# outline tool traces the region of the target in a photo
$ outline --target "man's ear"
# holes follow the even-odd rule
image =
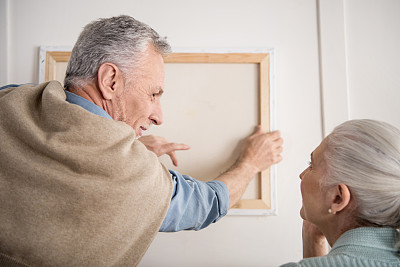
[[[339,184],[332,190],[334,190],[334,194],[332,199],[331,208],[332,213],[335,214],[343,210],[349,205],[351,197],[351,193],[347,185],[343,184]]]
[[[105,100],[109,100],[113,99],[121,85],[123,85],[122,73],[121,72],[115,64],[109,63],[106,62],[101,65],[98,70],[98,83],[99,91],[101,92],[102,96]]]

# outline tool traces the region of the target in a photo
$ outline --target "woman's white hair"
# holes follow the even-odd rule
[[[325,140],[327,147],[324,156],[327,168],[327,174],[323,180],[323,186],[332,186],[341,183],[346,184],[350,189],[354,197],[356,204],[356,219],[362,225],[370,226],[400,228],[400,130],[387,123],[373,120],[350,120],[336,127],[330,135]]]
[[[115,64],[122,72],[126,83],[129,82],[132,69],[142,58],[144,53],[150,44],[162,55],[168,54],[171,49],[165,38],[160,37],[159,34],[147,25],[129,16],[121,15],[121,16],[96,20],[84,27],[72,51],[70,59],[67,68],[63,87],[67,88],[71,86],[76,87],[81,87],[96,79],[98,70],[101,65],[106,62]]]

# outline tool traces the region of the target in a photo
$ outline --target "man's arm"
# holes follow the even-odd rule
[[[174,188],[169,208],[159,232],[175,232],[183,230],[200,230],[217,221],[224,216],[225,216],[228,211],[228,190],[224,183],[219,181],[214,181],[204,182],[196,180],[189,176],[183,175],[176,171],[170,170],[172,178],[174,184]]]
[[[227,171],[215,179],[225,183],[229,191],[229,209],[240,199],[249,183],[255,175],[257,173],[266,169],[272,165],[281,161],[282,159],[281,154],[283,141],[278,131],[270,133],[263,133],[260,126],[258,126],[254,134],[246,138],[239,157],[235,164]]]
[[[171,232],[190,229],[195,230],[199,230],[218,220],[226,214],[227,210],[231,207],[240,199],[248,184],[257,172],[265,169],[281,160],[282,142],[279,132],[267,133],[263,133],[258,126],[256,132],[245,139],[240,156],[234,165],[227,171],[212,181],[205,183],[170,170],[174,184],[174,190],[171,201],[170,206],[160,231],[167,232]],[[167,147],[171,150],[163,150],[172,152],[179,149],[180,144],[168,143],[164,138],[158,137],[153,137],[144,141],[142,138],[138,139],[149,149],[159,156],[163,154],[155,151],[162,151],[161,146]]]
[[[229,209],[240,199],[252,178],[259,172],[266,169],[282,160],[281,156],[283,140],[280,136],[280,132],[278,131],[267,133],[262,132],[261,126],[257,126],[256,131],[251,135],[245,139],[239,158],[233,166],[227,171],[214,180],[222,181],[227,187],[229,191]],[[168,154],[176,167],[177,165],[177,161],[175,153],[176,150],[184,150],[189,149],[189,146],[182,144],[170,143],[162,137],[152,136],[145,136],[138,139],[148,148],[159,156],[163,154]]]

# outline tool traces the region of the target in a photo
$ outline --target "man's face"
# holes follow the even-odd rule
[[[150,45],[146,54],[139,64],[139,68],[135,68],[133,75],[129,82],[125,84],[125,87],[117,98],[119,112],[117,119],[126,123],[134,129],[137,137],[142,136],[143,132],[149,128],[152,124],[160,125],[163,119],[160,98],[164,90],[164,64],[162,56],[156,51]]]

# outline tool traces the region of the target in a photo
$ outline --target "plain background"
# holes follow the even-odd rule
[[[277,127],[281,131],[285,141],[282,163],[277,166],[278,215],[269,217],[229,216],[208,228],[198,232],[184,232],[158,235],[139,266],[275,266],[290,261],[298,261],[302,257],[300,208],[301,202],[299,173],[305,168],[311,152],[334,126],[348,119],[363,118],[379,119],[400,127],[399,105],[400,93],[400,15],[400,0],[319,0],[251,0],[247,1],[223,0],[184,1],[174,0],[165,1],[103,0],[64,0],[0,0],[0,84],[38,82],[38,55],[40,45],[72,46],[84,25],[97,18],[125,14],[130,15],[150,25],[162,35],[167,36],[173,48],[275,48],[275,75]]]

